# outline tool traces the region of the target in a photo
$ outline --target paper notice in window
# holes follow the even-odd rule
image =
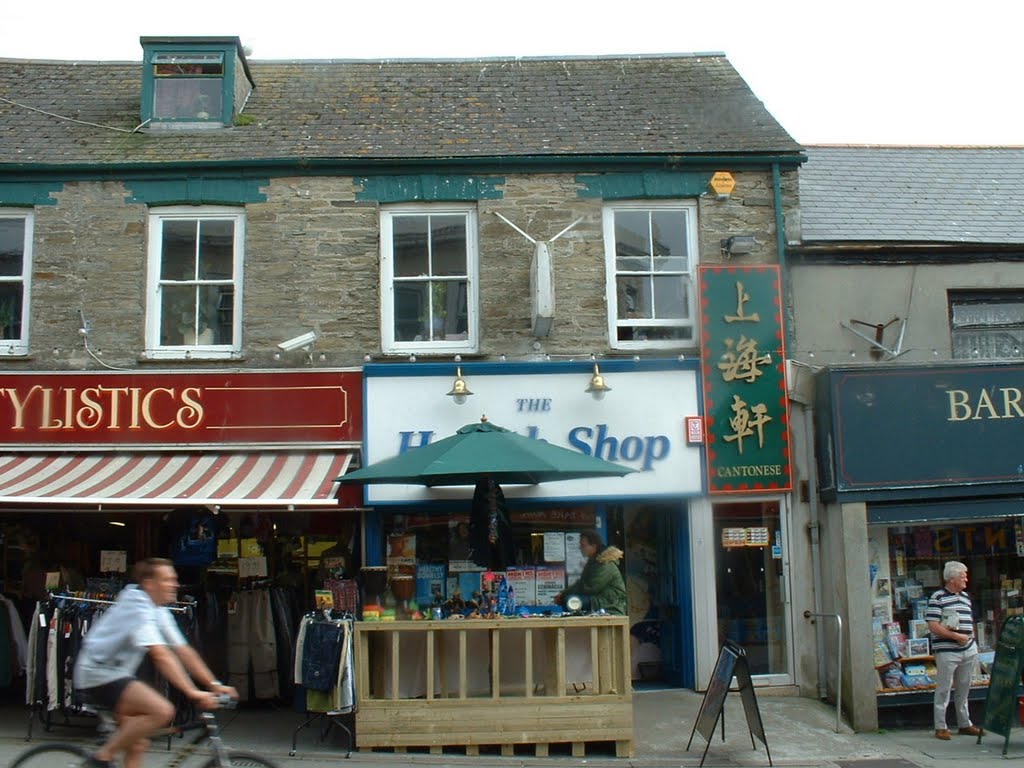
[[[267,576],[267,558],[262,556],[260,557],[243,557],[238,559],[238,572],[239,578],[262,577]]]
[[[544,560],[547,562],[564,562],[566,555],[565,533],[560,532],[544,532]]]
[[[110,572],[123,573],[126,571],[126,551],[118,550],[101,550],[100,567],[101,573],[112,573]]]

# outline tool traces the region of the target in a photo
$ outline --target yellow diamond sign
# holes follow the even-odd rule
[[[713,174],[710,181],[710,185],[713,191],[718,195],[729,195],[735,187],[735,179],[731,173],[721,171]]]

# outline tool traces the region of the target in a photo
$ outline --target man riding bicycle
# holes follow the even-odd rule
[[[98,768],[107,768],[116,755],[124,753],[123,768],[140,768],[151,735],[172,722],[175,712],[174,704],[135,675],[147,653],[160,674],[181,691],[201,710],[216,709],[220,694],[238,699],[237,690],[218,681],[195,649],[190,646],[179,629],[168,607],[176,601],[179,586],[176,572],[170,560],[150,558],[135,564],[135,583],[122,590],[115,603],[98,618],[85,634],[74,670],[74,685],[85,701],[112,710],[119,726],[86,764]]]

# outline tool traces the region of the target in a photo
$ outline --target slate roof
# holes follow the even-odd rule
[[[1024,244],[1024,147],[961,147],[806,146],[807,162],[799,169],[802,240],[806,245],[815,242],[858,242]]]
[[[249,61],[256,87],[244,111],[254,124],[210,131],[131,133],[140,123],[141,63],[0,60],[0,164],[100,164],[273,160],[289,158],[374,160],[583,155],[799,154],[801,148],[769,113],[722,54],[540,59],[337,61]]]

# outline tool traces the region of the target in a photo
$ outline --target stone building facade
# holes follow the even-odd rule
[[[25,300],[19,331],[0,342],[3,373],[69,373],[192,374],[361,373],[367,363],[411,379],[436,379],[440,399],[421,412],[449,407],[443,392],[459,370],[500,380],[499,365],[514,364],[542,390],[545,372],[579,375],[581,392],[594,364],[618,374],[622,400],[607,399],[592,419],[634,418],[624,399],[652,410],[687,460],[686,476],[664,491],[542,497],[535,507],[592,506],[587,518],[621,540],[643,507],[657,507],[653,524],[675,530],[672,548],[652,555],[652,571],[667,574],[658,595],[652,575],[643,598],[662,607],[664,675],[679,684],[703,687],[725,631],[716,616],[730,595],[718,593],[713,500],[705,491],[700,444],[686,445],[680,424],[700,412],[698,265],[780,265],[785,259],[785,220],[795,217],[801,148],[785,133],[722,55],[452,61],[302,62],[247,61],[236,38],[142,38],[143,63],[0,62],[0,222],[22,222],[29,234],[22,245],[10,234],[4,244],[10,262],[25,265],[7,287]],[[452,325],[439,345],[406,333],[394,293],[401,280],[424,275],[388,272],[401,238],[385,228],[407,224],[393,213],[452,215],[467,226],[464,285],[470,303],[469,328]],[[609,234],[615,211],[668,211],[686,249],[652,256],[676,259],[666,312],[652,309],[651,287],[634,338],[608,320],[627,316],[618,289],[635,278],[650,287],[663,266],[620,280]],[[220,272],[168,279],[162,268],[175,225],[221,221],[219,246]],[[804,674],[808,629],[786,607],[805,601],[806,586],[795,586],[779,605],[783,638],[764,682],[810,690],[817,682]],[[805,584],[788,573],[801,562],[802,539],[789,522],[786,494],[751,491],[729,502],[772,506],[786,584]],[[554,309],[549,333],[536,334],[531,266],[539,243],[549,242]],[[686,397],[643,402],[645,371],[674,371],[685,377]],[[362,561],[387,533],[389,513],[372,513],[364,521]],[[169,297],[183,284],[198,297],[179,317],[183,330],[168,331]],[[331,444],[354,454],[372,440],[378,414],[367,408],[364,434]],[[74,450],[79,439],[58,437],[41,447],[12,443],[12,450]],[[452,274],[439,274],[418,299],[441,302]],[[4,499],[10,519],[43,505]],[[744,254],[730,255],[725,244],[734,235],[749,239]],[[139,498],[125,504],[149,515],[162,509]],[[216,309],[219,335],[203,336]],[[263,434],[245,444],[254,451],[271,438]],[[644,313],[662,323],[653,332],[642,323]],[[243,513],[253,505],[228,498]]]

